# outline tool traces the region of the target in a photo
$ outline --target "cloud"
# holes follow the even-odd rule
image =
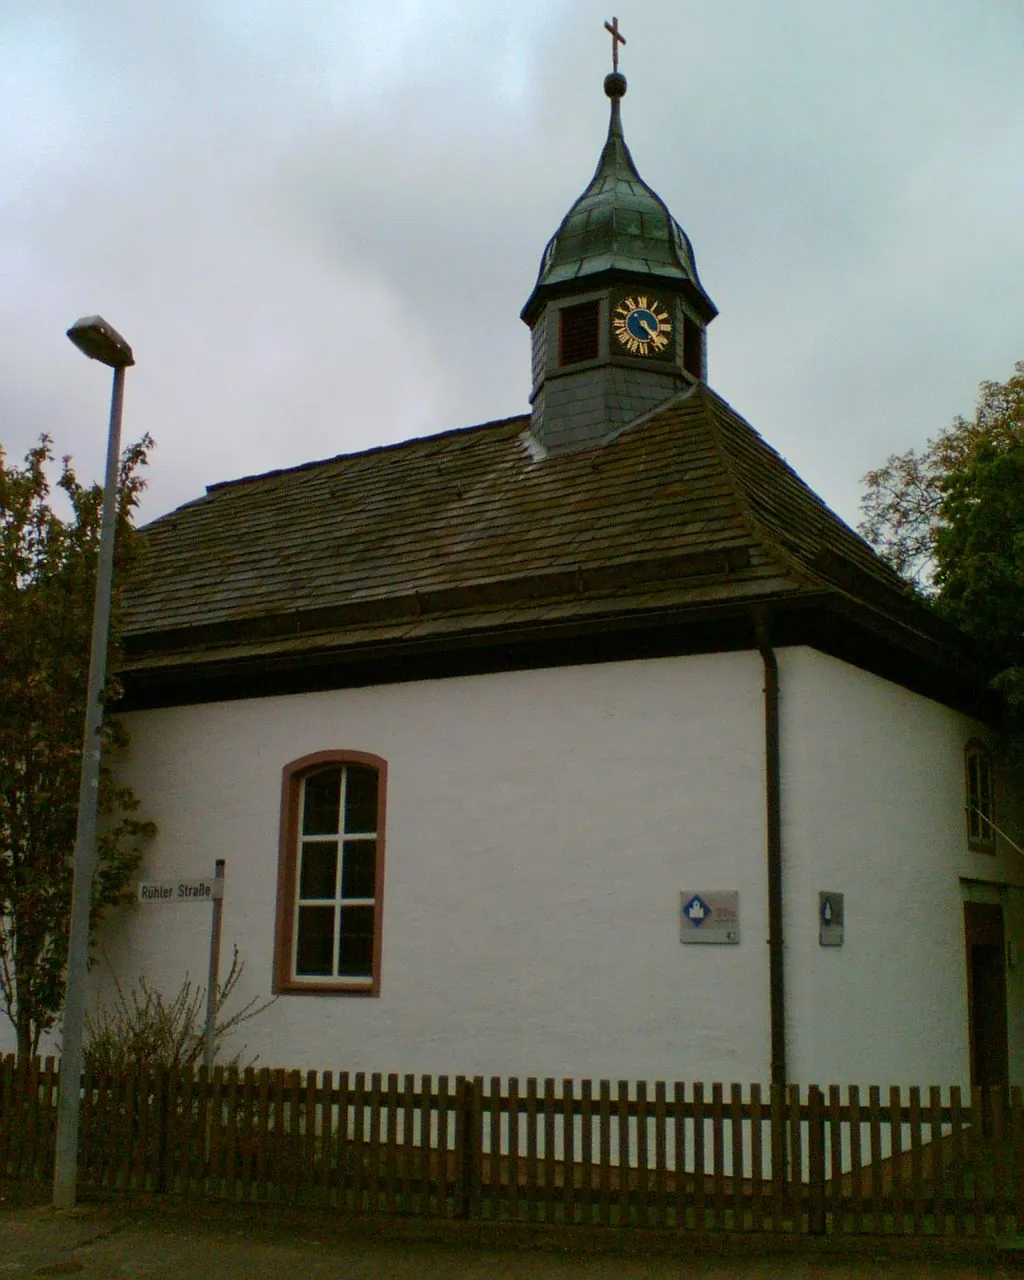
[[[547,239],[592,172],[606,129],[607,105],[599,87],[609,59],[602,19],[582,0],[522,3],[328,0],[30,3],[8,0],[0,29],[0,167],[8,177],[0,203],[0,410],[4,445],[17,454],[45,427],[88,475],[101,473],[107,380],[62,337],[80,313],[103,312],[137,348],[125,408],[126,434],[157,436],[147,514],[195,497],[207,482],[524,410],[528,389],[528,335],[518,318]],[[971,9],[953,0],[868,0],[855,11],[791,0],[773,6],[730,0],[694,12],[669,0],[621,0],[626,133],[641,172],[692,234],[705,284],[722,310],[709,335],[712,381],[848,519],[856,516],[857,478],[892,450],[907,447],[969,408],[981,377],[1004,378],[1024,351],[1019,314],[1024,97],[1017,62],[1024,17],[1013,0]]]

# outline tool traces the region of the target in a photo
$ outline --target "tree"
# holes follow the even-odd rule
[[[923,451],[890,456],[884,466],[865,475],[866,492],[860,504],[865,517],[858,529],[892,567],[927,595],[935,594],[938,532],[949,524],[955,513],[943,509],[949,481],[971,469],[979,450],[1014,451],[1024,440],[1024,362],[1016,363],[1014,376],[1006,383],[982,382],[975,417],[969,421],[959,416],[935,438],[927,441]],[[956,556],[951,547],[947,554]]]
[[[26,456],[24,468],[6,465],[0,450],[0,1007],[16,1028],[19,1055],[37,1052],[41,1035],[54,1026],[63,1002],[85,702],[103,488],[81,484],[66,456],[57,485],[71,506],[65,520],[53,509],[46,467],[53,462],[50,439],[46,435]],[[101,829],[91,922],[94,931],[106,909],[121,899],[140,858],[140,842],[155,829],[137,816],[138,803],[131,789],[115,785],[109,760],[127,745],[126,730],[114,719],[105,717],[100,792]],[[148,436],[125,451],[121,460],[111,659],[116,662],[117,585],[136,550],[130,518],[144,484],[139,475],[152,443]],[[104,698],[109,705],[120,694],[116,681],[108,679]]]
[[[981,641],[996,655],[1001,668],[997,681],[1018,709],[1024,709],[1024,389],[1024,362],[1017,362],[1013,376],[1005,383],[983,382],[973,419],[958,418],[918,454],[891,455],[885,466],[866,475],[861,532],[899,573],[908,578],[941,614]]]

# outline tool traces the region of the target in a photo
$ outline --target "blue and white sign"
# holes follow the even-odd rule
[[[833,891],[819,891],[819,945],[823,947],[835,947],[842,946],[844,941],[844,894]]]
[[[680,927],[680,939],[683,943],[738,944],[740,940],[739,921],[739,893],[734,891],[683,890],[681,894]]]

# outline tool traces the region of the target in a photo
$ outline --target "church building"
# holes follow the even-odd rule
[[[1004,836],[1023,816],[998,755],[998,715],[981,652],[927,609],[709,383],[709,329],[716,315],[687,234],[637,170],[623,135],[624,76],[606,77],[611,121],[595,174],[549,241],[521,316],[531,333],[530,413],[224,483],[149,525],[124,612],[123,715],[132,739],[123,774],[158,827],[139,874],[148,882],[204,877],[224,858],[223,940],[246,964],[239,997],[279,998],[240,1034],[259,1065],[380,1071],[721,1081],[960,1084],[1024,1080],[1024,859]],[[186,976],[204,982],[210,910],[133,902],[108,917],[92,974],[94,1001],[141,977],[170,996]]]

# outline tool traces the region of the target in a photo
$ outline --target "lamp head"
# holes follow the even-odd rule
[[[67,337],[86,355],[113,368],[123,368],[135,364],[131,347],[119,333],[99,315],[93,315],[77,320],[67,332]]]

